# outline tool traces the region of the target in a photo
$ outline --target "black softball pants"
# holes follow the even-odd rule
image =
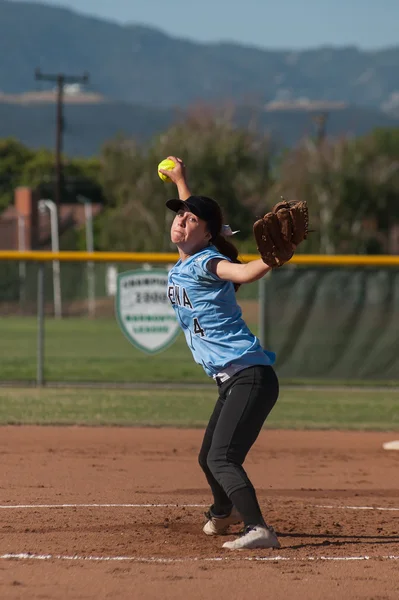
[[[219,385],[219,396],[205,432],[199,456],[199,462],[213,493],[214,501],[210,512],[215,516],[223,516],[230,515],[233,504],[243,518],[245,525],[258,525],[264,523],[254,488],[243,467],[244,462],[248,452],[256,440],[266,419],[276,402],[279,394],[279,386],[276,374],[271,366],[253,366],[240,371],[225,382]]]

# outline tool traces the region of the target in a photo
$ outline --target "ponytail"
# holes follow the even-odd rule
[[[234,263],[241,264],[241,261],[238,260],[238,251],[236,247],[222,235],[218,233],[212,240],[213,245],[219,250],[219,252],[228,258]]]
[[[234,244],[227,240],[223,235],[219,233],[212,239],[212,243],[219,251],[222,254],[231,260],[232,263],[241,264],[241,262],[238,258],[238,251]],[[239,290],[240,284],[234,283],[234,287],[235,291]]]

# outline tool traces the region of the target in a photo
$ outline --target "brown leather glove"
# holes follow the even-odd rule
[[[264,217],[255,222],[253,228],[258,250],[263,261],[271,267],[279,267],[291,259],[298,244],[308,237],[308,209],[306,201],[283,201],[278,203],[273,207],[272,211],[264,215]]]

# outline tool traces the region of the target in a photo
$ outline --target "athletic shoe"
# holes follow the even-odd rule
[[[229,516],[221,517],[213,516],[210,511],[206,512],[205,515],[208,520],[203,528],[203,532],[207,535],[224,535],[227,531],[230,525],[239,524],[242,520],[240,515],[234,507],[233,507],[231,512]]]
[[[234,540],[223,544],[223,548],[234,550],[264,548],[281,548],[280,544],[273,528],[269,526],[262,526],[246,527],[242,536]]]

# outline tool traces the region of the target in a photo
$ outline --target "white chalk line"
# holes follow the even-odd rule
[[[263,557],[253,556],[247,557],[243,556],[239,557],[197,557],[175,558],[154,557],[120,556],[66,555],[36,554],[23,552],[25,553],[9,553],[0,555],[0,560],[36,560],[45,561],[50,560],[94,562],[125,562],[148,563],[158,563],[163,564],[197,562],[218,562],[241,561],[266,562],[279,562],[328,561],[357,561],[380,560],[399,560],[399,556],[394,555],[376,556],[319,556],[297,557],[271,556]]]
[[[127,504],[113,503],[92,503],[90,504],[33,504],[11,505],[0,505],[0,509],[33,509],[44,508],[48,509],[59,508],[137,508],[201,508],[208,507],[210,504],[133,504],[125,503]]]
[[[94,503],[76,504],[31,504],[9,505],[0,505],[0,509],[53,509],[76,508],[207,508],[209,504],[144,504],[122,503]],[[397,511],[399,511],[399,508],[395,507],[356,506],[334,505],[316,505],[306,504],[310,507],[328,509],[353,510]]]
[[[365,510],[386,511],[399,511],[399,508],[393,507],[385,507],[363,506],[350,506],[330,505],[312,505],[314,506],[318,508],[331,509],[335,509],[358,510]]]

